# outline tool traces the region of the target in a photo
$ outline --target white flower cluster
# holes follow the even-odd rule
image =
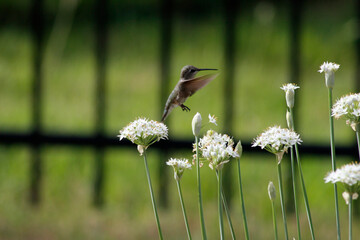
[[[265,149],[270,152],[279,156],[278,154],[282,154],[287,151],[288,148],[291,147],[296,144],[301,144],[302,140],[300,138],[299,134],[292,130],[290,130],[286,128],[282,128],[278,126],[274,126],[269,128],[264,132],[254,139],[252,146],[253,147],[259,146],[263,149]],[[280,155],[281,158],[283,156],[281,155]],[[279,162],[281,159],[280,157]]]
[[[120,135],[117,136],[121,139],[126,138],[135,144],[147,147],[157,141],[161,139],[167,139],[168,135],[168,130],[165,124],[152,120],[148,120],[145,118],[139,118],[129,124],[120,131]]]
[[[335,63],[329,62],[325,62],[320,66],[320,70],[318,70],[319,73],[323,73],[321,72],[327,73],[334,72],[338,70],[340,66],[340,65]]]
[[[329,172],[325,178],[324,177],[325,183],[330,183],[328,182],[335,183],[340,182],[344,184],[345,188],[352,193],[354,189],[350,189],[353,187],[359,187],[356,185],[359,185],[360,181],[360,164],[351,163],[343,166],[335,171]]]
[[[324,62],[320,67],[320,70],[317,71],[321,73],[324,72],[325,74],[325,83],[328,88],[332,88],[334,87],[335,79],[334,74],[339,68],[341,66],[335,63]]]
[[[332,116],[333,116],[337,119],[341,118],[342,117],[346,119],[346,123],[349,125],[356,131],[356,127],[360,122],[360,93],[355,93],[357,94],[350,94],[342,97],[333,105],[332,112]]]
[[[289,84],[285,84],[281,87],[279,88],[285,91],[286,92],[290,90],[294,90],[293,91],[299,88],[301,88],[295,84],[291,83],[287,83]]]
[[[286,101],[287,105],[289,108],[293,108],[294,107],[294,103],[295,99],[294,98],[295,94],[295,90],[299,88],[301,88],[300,87],[292,83],[287,83],[289,84],[282,85],[284,86],[280,88],[285,91],[286,95]]]
[[[203,157],[210,161],[209,166],[212,169],[221,169],[223,165],[228,162],[231,157],[239,157],[239,153],[234,149],[234,143],[232,138],[225,134],[221,134],[216,132],[212,130],[208,130],[206,135],[200,139],[199,144],[199,148],[202,153]],[[194,145],[194,150],[196,147]]]
[[[165,163],[168,165],[173,167],[174,171],[174,176],[175,180],[180,180],[181,177],[185,169],[191,169],[192,165],[189,163],[187,159],[181,159],[171,158]]]

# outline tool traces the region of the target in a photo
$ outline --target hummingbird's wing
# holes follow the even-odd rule
[[[185,80],[181,80],[183,89],[186,92],[190,93],[190,97],[191,96],[197,91],[205,86],[219,75],[220,74],[210,74],[202,76],[196,78]]]

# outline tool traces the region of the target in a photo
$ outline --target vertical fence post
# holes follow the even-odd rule
[[[106,84],[105,86],[106,74],[106,67],[108,35],[108,25],[107,0],[97,0],[95,4],[95,22],[96,20],[95,28],[96,40],[95,45],[96,67],[96,92],[95,107],[96,105],[95,118],[96,143],[95,150],[95,167],[94,190],[94,202],[95,206],[100,207],[104,204],[104,182],[106,171],[105,172],[104,155],[104,142],[103,144],[105,125],[105,96]]]
[[[169,93],[170,85],[170,67],[172,39],[172,30],[173,4],[173,0],[162,0],[160,8],[161,20],[160,32],[161,36],[160,41],[160,103],[160,111],[159,118],[161,118],[166,101]],[[168,203],[168,179],[169,179],[167,167],[165,167],[165,163],[169,155],[168,149],[164,149],[160,151],[159,157],[160,159],[158,167],[159,184],[159,203],[161,207],[166,207]],[[167,121],[169,122],[172,118],[170,116]]]
[[[44,47],[43,40],[44,25],[43,12],[43,0],[32,0],[31,17],[31,26],[33,38],[34,47],[33,56],[33,73],[32,96],[32,122],[33,132],[32,134],[33,140],[31,145],[32,149],[31,155],[30,182],[30,196],[29,196],[31,204],[38,205],[40,201],[40,196],[42,173],[41,148],[40,150],[39,142],[41,127],[41,110],[42,88],[42,74],[43,52]]]
[[[238,4],[236,0],[225,0],[224,3],[224,20],[225,18],[224,26],[225,30],[224,35],[224,46],[225,44],[224,55],[225,60],[224,73],[225,83],[223,97],[224,95],[224,132],[231,135],[233,131],[234,124],[234,94],[235,90],[234,86],[235,68],[235,53],[236,49],[235,45],[236,39],[236,32],[235,30]],[[223,181],[223,186],[225,194],[229,204],[230,205],[233,194],[231,190],[233,180],[231,180],[232,176],[231,168],[227,167],[229,168],[224,168]]]
[[[290,82],[299,85],[300,81],[300,65],[301,49],[300,51],[301,43],[301,26],[302,4],[302,0],[290,0],[290,11],[289,19],[290,17],[289,34],[289,56]],[[287,197],[287,201],[286,205],[289,212],[294,212],[294,208],[293,189],[291,177],[290,165],[288,161],[286,168],[287,169],[285,178],[286,178]],[[295,94],[295,102],[297,103],[297,107],[294,110],[294,119],[297,119],[299,106],[298,98],[298,94]],[[297,125],[297,121],[295,121],[294,125]],[[297,179],[297,174],[294,178]],[[285,112],[284,114],[284,120],[285,118]],[[294,167],[296,168],[296,164]],[[297,173],[297,171],[294,172]]]

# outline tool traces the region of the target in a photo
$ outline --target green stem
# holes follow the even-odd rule
[[[301,235],[300,226],[299,217],[297,201],[297,197],[296,182],[295,175],[294,158],[294,152],[293,148],[290,149],[291,155],[291,161],[292,179],[293,189],[294,195],[294,199],[295,211],[297,226],[298,235],[298,239],[301,240]]]
[[[272,207],[273,223],[275,238],[275,240],[279,240],[278,239],[277,224],[275,211],[275,207],[274,200],[271,200]]]
[[[352,207],[353,203],[352,194],[350,195],[349,204],[349,240],[352,240]]]
[[[332,170],[335,171],[336,169],[335,149],[334,136],[334,126],[332,114],[332,88],[328,88],[329,106],[329,110],[330,130],[330,138],[331,150]],[[341,239],[340,228],[339,215],[338,204],[338,200],[337,187],[335,183],[334,186],[335,206],[336,217],[337,235],[337,239],[339,240]]]
[[[315,240],[315,236],[314,231],[312,220],[309,203],[306,190],[305,183],[302,170],[301,164],[300,157],[297,144],[295,144],[295,150],[298,167],[300,179],[301,181],[301,185],[303,193],[304,200],[307,216],[311,234],[312,238],[312,240]],[[291,108],[290,110],[292,125],[293,126],[294,126],[293,115],[293,111]]]
[[[145,149],[143,154],[144,158],[144,161],[147,177],[149,188],[150,193],[151,197],[152,204],[155,217],[158,230],[159,238],[160,239],[162,240],[163,238],[161,229],[160,224],[160,223],[157,211],[156,204],[153,191],[150,175],[147,162],[146,150]]]
[[[176,180],[179,196],[181,204],[183,214],[184,218],[184,220],[187,232],[188,238],[190,240],[192,239],[189,226],[188,223],[187,216],[184,203],[182,195],[182,192],[180,184],[180,180]]]
[[[245,210],[245,206],[244,201],[242,187],[241,173],[240,168],[240,157],[238,160],[238,177],[239,183],[240,197],[242,209],[243,222],[245,234],[247,240],[249,240],[249,234],[248,230],[246,214]]]
[[[280,199],[282,211],[282,215],[284,224],[285,238],[287,240],[288,240],[288,235],[287,222],[286,218],[285,205],[283,193],[282,181],[281,170],[281,164],[279,163],[277,163],[278,175],[279,186],[280,194]]]
[[[219,220],[220,238],[222,240],[224,239],[224,233],[223,222],[222,205],[222,169],[218,170],[218,206]]]
[[[199,153],[198,141],[198,137],[195,136],[196,148],[196,160],[197,174],[198,192],[198,199],[199,205],[200,219],[201,225],[202,239],[205,240],[207,239],[205,225],[204,217],[203,212],[202,198],[201,191],[201,187],[200,172]]]
[[[359,163],[360,161],[360,133],[359,132],[360,130],[357,130],[356,132],[357,142],[358,149],[359,159]],[[359,128],[358,125],[357,128]]]
[[[232,222],[230,214],[230,211],[228,207],[224,191],[223,190],[222,188],[222,199],[226,215],[229,225],[232,237],[233,240],[236,240],[236,238]],[[216,170],[217,180],[219,180],[218,172]]]

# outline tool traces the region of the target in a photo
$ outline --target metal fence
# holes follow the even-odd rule
[[[0,131],[0,145],[23,145],[32,146],[31,158],[29,198],[30,202],[35,205],[39,204],[42,178],[42,169],[41,148],[46,145],[92,146],[95,150],[96,171],[93,183],[93,201],[96,206],[101,206],[104,202],[103,196],[104,182],[104,152],[107,147],[117,147],[122,148],[130,146],[130,142],[120,142],[115,138],[104,135],[105,124],[106,94],[105,90],[107,61],[109,16],[108,12],[109,4],[107,0],[96,0],[94,6],[95,49],[96,61],[96,99],[94,99],[96,129],[94,135],[83,135],[69,134],[65,135],[55,134],[47,134],[42,131],[42,117],[43,76],[42,72],[44,47],[44,0],[32,0],[30,12],[32,38],[33,42],[33,50],[32,117],[32,133]],[[234,89],[235,59],[236,45],[235,38],[236,18],[242,11],[243,7],[241,2],[233,0],[226,0],[221,3],[224,19],[224,38],[225,74],[224,89],[227,97],[224,103],[224,131],[231,134],[234,123],[233,117],[235,88]],[[159,104],[163,107],[170,91],[169,77],[171,62],[172,32],[175,4],[173,0],[161,0],[159,4],[161,24],[160,28],[160,57],[159,66],[161,70]],[[289,53],[290,81],[299,84],[299,71],[301,52],[301,36],[303,8],[304,2],[300,0],[293,0],[288,3],[289,27]],[[357,25],[355,30],[357,35],[356,45],[355,90],[360,91],[360,0],[356,2]],[[162,157],[166,158],[170,150],[188,148],[193,142],[189,139],[175,139],[155,144],[154,148],[162,149]],[[322,145],[302,145],[301,150],[303,154],[329,155],[330,151],[328,144]],[[337,154],[350,156],[357,158],[356,142],[349,146],[337,147]],[[166,205],[167,188],[165,179],[167,175],[160,170],[160,191],[162,202]],[[243,143],[245,151],[260,153],[260,151],[250,147],[250,143]],[[230,180],[231,176],[227,173],[224,186]]]

